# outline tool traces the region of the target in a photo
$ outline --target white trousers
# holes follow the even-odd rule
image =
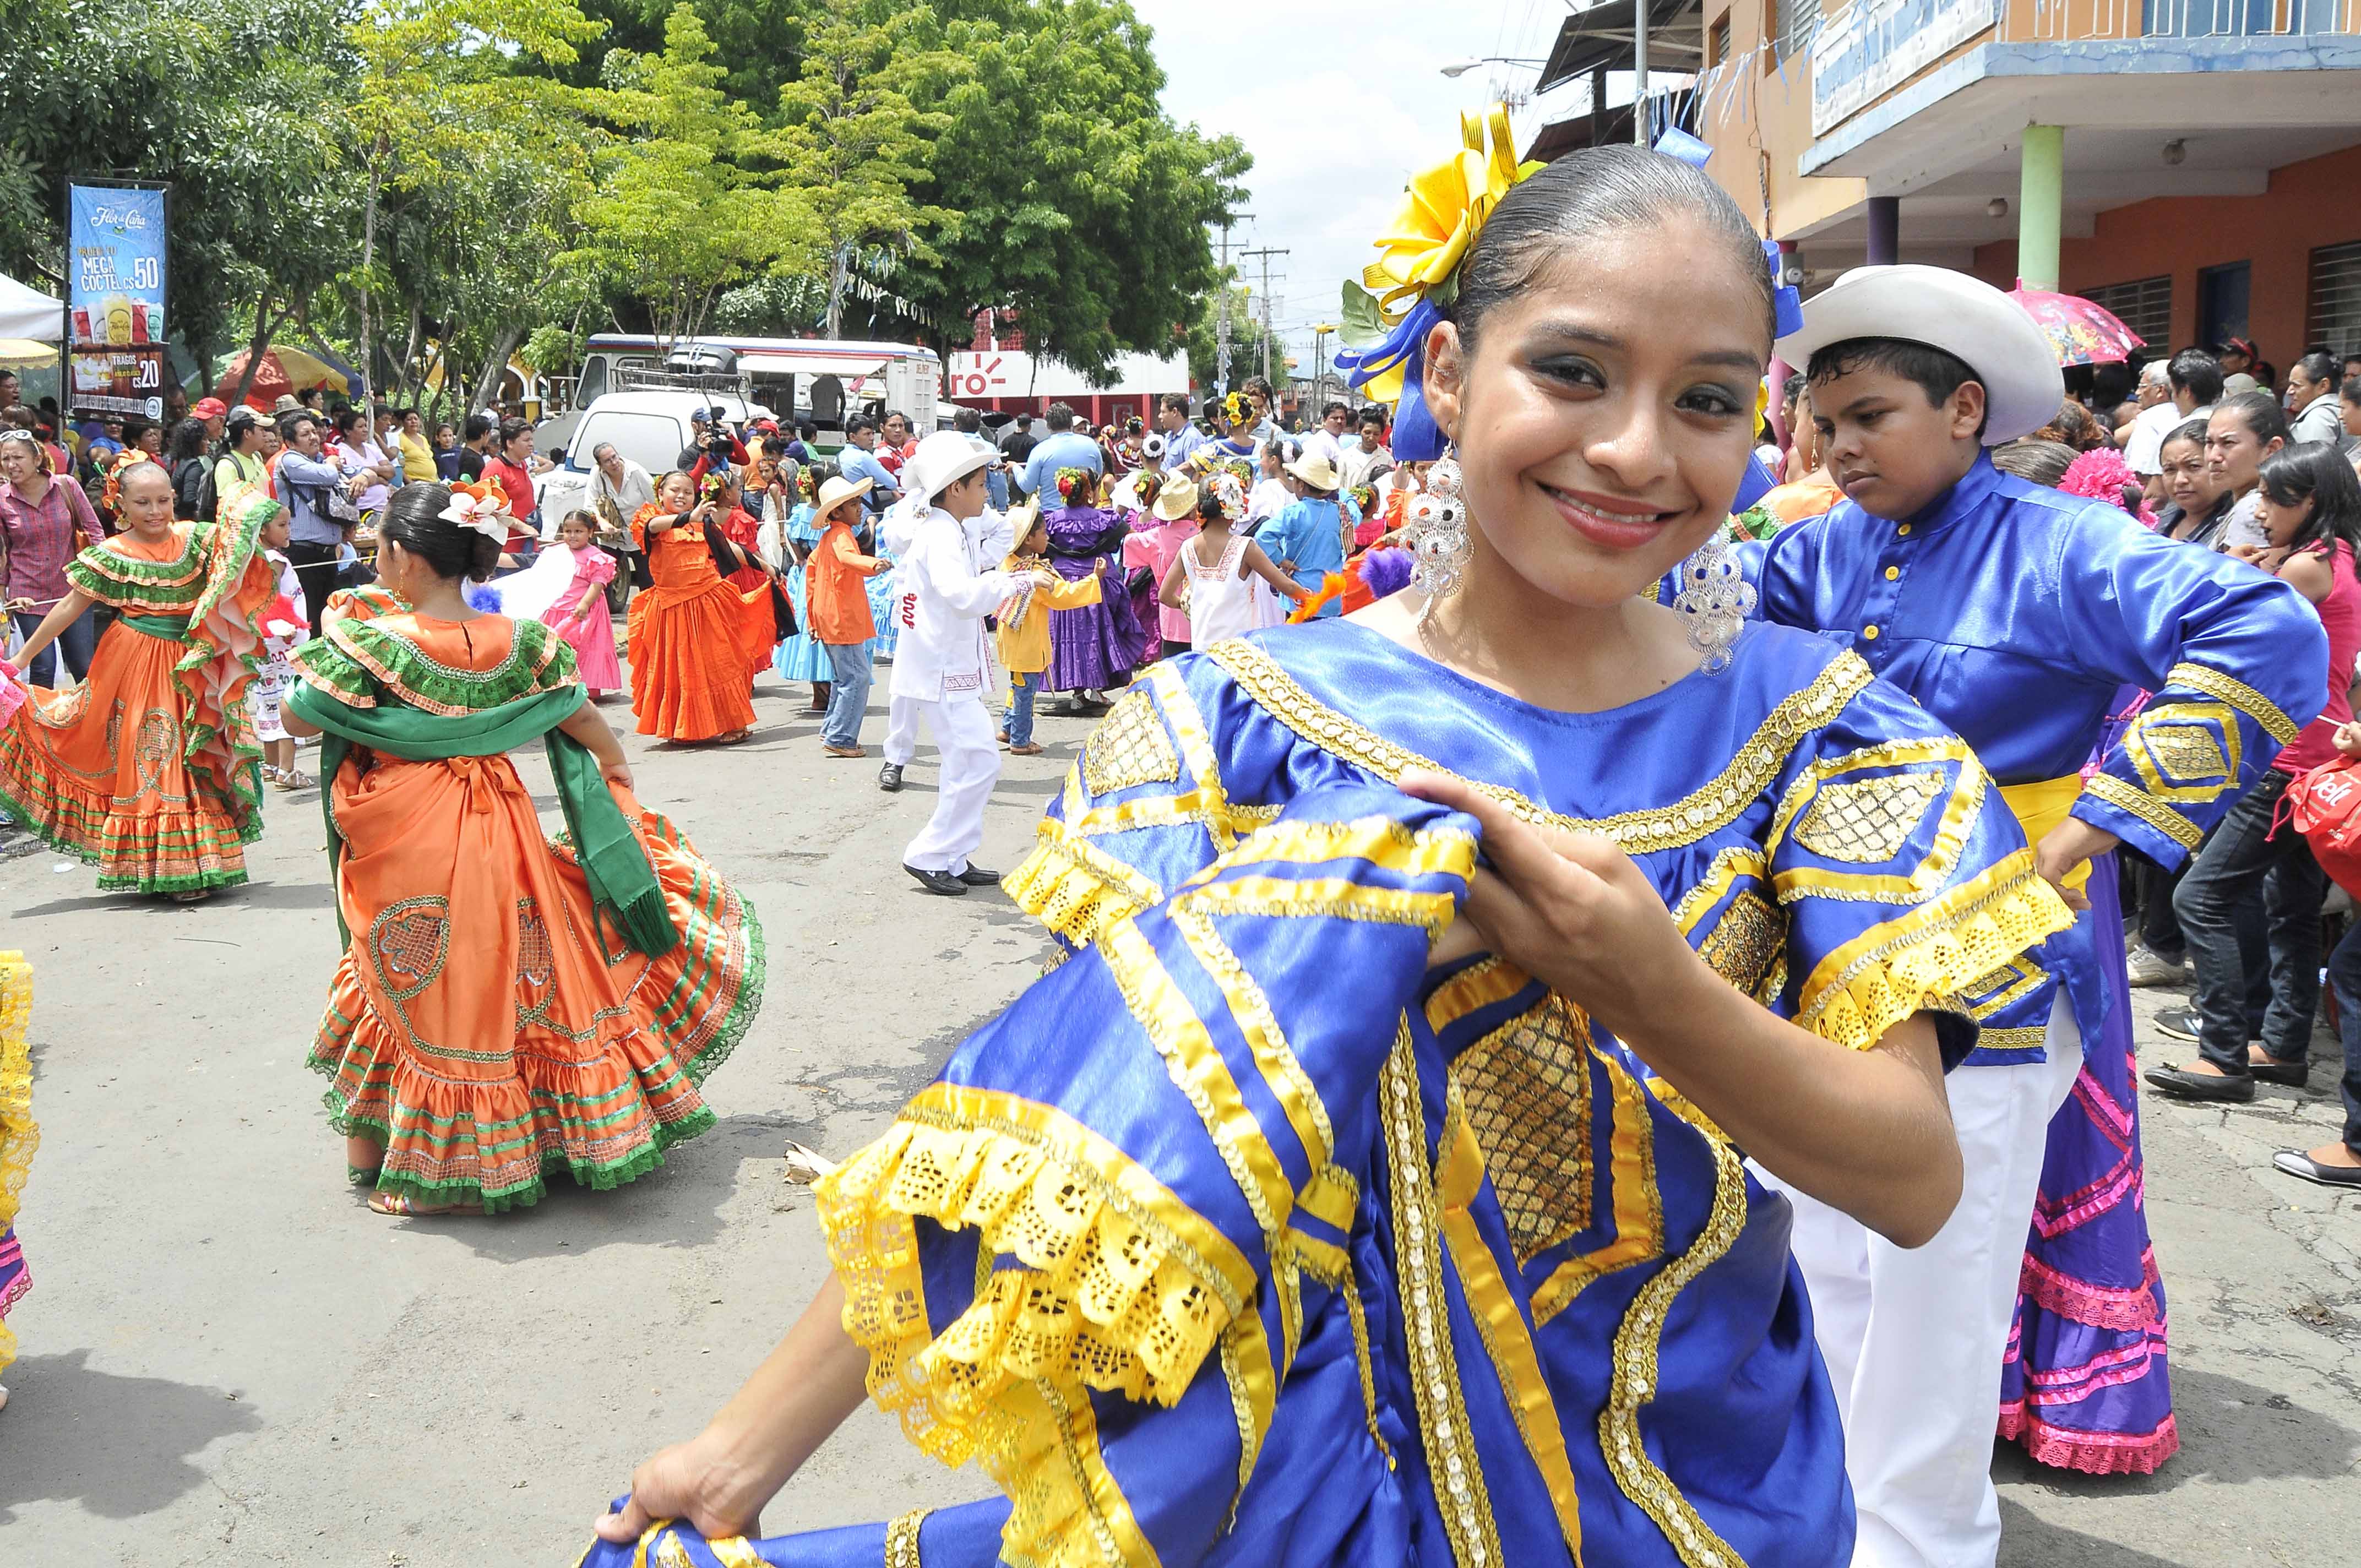
[[[2047,1034],[2045,1063],[1958,1068],[1945,1083],[1964,1167],[1959,1204],[1937,1236],[1922,1248],[1901,1249],[1841,1212],[1783,1187],[1796,1211],[1791,1248],[1806,1280],[1819,1343],[1843,1422],[1860,1527],[1851,1568],[1993,1568],[2002,1537],[1998,1498],[1990,1476],[2003,1364],[2051,1118],[2070,1093],[2083,1059],[2078,1029],[2061,989]]]
[[[922,705],[918,700],[889,694],[889,722],[883,744],[884,762],[898,767],[906,767],[914,761],[917,745],[919,711]]]
[[[940,767],[937,804],[927,824],[906,849],[904,863],[917,870],[959,872],[968,869],[970,856],[983,843],[984,810],[1002,767],[994,721],[980,693],[964,691],[936,701],[909,700],[915,718],[923,718],[938,749]]]

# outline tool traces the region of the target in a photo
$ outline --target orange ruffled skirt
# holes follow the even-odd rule
[[[767,577],[752,591],[741,591],[717,576],[708,576],[701,581],[669,587],[662,583],[635,596],[630,610],[628,659],[637,732],[676,741],[702,741],[752,726],[755,718],[751,693],[753,675],[769,666],[775,630]]]
[[[697,1086],[732,1050],[759,1011],[765,960],[756,916],[668,821],[623,795],[683,939],[671,952],[653,959],[598,933],[588,894],[569,846],[544,839],[531,797],[505,756],[421,762],[355,755],[334,780],[335,818],[347,844],[339,880],[340,910],[350,934],[309,1064],[333,1080],[324,1100],[338,1132],[382,1139],[387,1152],[376,1185],[439,1206],[479,1201],[491,1212],[537,1201],[548,1170],[564,1170],[583,1187],[613,1188],[663,1164],[663,1151],[713,1124]]]
[[[189,648],[116,623],[104,630],[85,681],[62,692],[30,686],[28,698],[0,729],[0,802],[50,846],[98,868],[99,889],[169,893],[232,886],[247,881],[242,846],[259,837],[262,825],[251,758],[232,755],[222,742],[218,694],[199,689],[192,713],[202,727],[201,748],[230,769],[231,791],[190,769],[189,700],[174,681],[174,667]]]

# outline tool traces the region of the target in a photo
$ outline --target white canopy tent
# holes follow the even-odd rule
[[[63,308],[60,302],[5,276],[0,276],[0,338],[28,339],[55,344],[63,337]]]

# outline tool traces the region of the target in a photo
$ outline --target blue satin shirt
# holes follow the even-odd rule
[[[1839,1420],[1788,1243],[1791,1212],[1708,1118],[1582,1009],[1492,955],[1431,964],[1432,939],[1455,918],[1477,858],[1474,823],[1391,787],[1413,765],[1457,772],[1533,819],[1605,836],[1631,854],[1698,953],[1728,981],[1823,1039],[1862,1049],[1923,1010],[1955,1061],[1975,1033],[1955,997],[2068,918],[1972,752],[1852,654],[1783,627],[1745,627],[1729,665],[1606,713],[1558,713],[1515,701],[1345,620],[1279,629],[1151,666],[1092,735],[1009,891],[1059,936],[1060,962],[954,1055],[883,1136],[819,1185],[820,1213],[875,1398],[930,1454],[982,1463],[1005,1498],[821,1535],[712,1544],[669,1528],[638,1547],[647,1562],[809,1568],[1235,1563],[1260,1568],[1820,1568],[1850,1559],[1854,1527]],[[598,1548],[591,1568],[636,1563],[631,1547]]]
[[[1761,619],[1821,632],[1851,651],[1969,742],[1995,780],[2009,785],[2070,777],[2091,761],[2119,688],[2129,685],[2155,696],[2089,777],[2071,814],[2175,866],[2325,703],[2327,641],[2317,615],[2297,591],[2249,565],[2154,534],[2116,508],[2002,474],[1981,454],[1972,470],[1933,505],[1899,521],[1873,517],[1850,500],[1742,550],[1755,573]],[[2054,990],[2018,974],[2000,976],[1977,1003],[1987,1036],[1971,1063],[2037,1061]],[[2087,922],[2045,947],[2043,964],[2064,975],[2084,1038],[2095,1038],[2107,1004]]]

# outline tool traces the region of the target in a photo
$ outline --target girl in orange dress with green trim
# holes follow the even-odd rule
[[[348,937],[309,1065],[333,1080],[324,1098],[355,1180],[375,1183],[370,1208],[386,1214],[496,1212],[537,1201],[553,1169],[593,1189],[613,1188],[661,1165],[664,1149],[713,1125],[697,1087],[751,1026],[763,993],[763,943],[753,912],[665,818],[638,806],[620,745],[578,684],[572,651],[548,625],[475,611],[461,596],[462,580],[489,576],[508,528],[505,503],[496,496],[420,483],[395,494],[380,532],[380,585],[400,607],[328,619],[323,636],[299,646],[282,718],[291,734],[323,733],[322,771],[340,920]],[[542,738],[569,831],[545,839],[532,798],[505,752]]]
[[[631,521],[632,543],[645,553],[653,586],[634,596],[630,612],[628,658],[637,732],[681,742],[711,740],[732,745],[747,740],[755,717],[751,696],[752,677],[768,667],[778,637],[769,577],[749,591],[733,587],[719,572],[704,528],[723,515],[714,501],[697,501],[696,484],[686,472],[675,471],[660,481],[657,502],[642,507]]]
[[[127,531],[83,550],[66,568],[71,590],[31,635],[20,658],[27,663],[95,602],[121,611],[98,644],[87,679],[64,692],[37,687],[0,731],[0,800],[42,840],[98,868],[100,890],[130,890],[191,902],[247,881],[242,848],[261,831],[259,756],[245,693],[263,647],[257,618],[276,592],[274,573],[257,549],[258,534],[280,504],[256,492],[241,498],[230,521],[214,524],[174,521],[172,482],[161,466],[142,460],[121,466],[108,483],[110,503]]]

